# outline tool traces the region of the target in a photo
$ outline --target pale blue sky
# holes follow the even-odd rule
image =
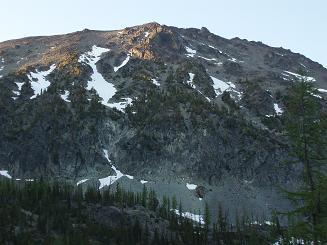
[[[112,30],[145,23],[155,21],[161,24],[172,25],[180,27],[206,27],[212,32],[226,38],[239,37],[263,42],[273,46],[288,48],[295,52],[299,52],[327,67],[327,0],[321,0],[183,0],[168,0],[162,1],[146,0],[37,0],[0,0],[1,15],[0,41],[27,36],[61,34],[81,30],[85,28],[101,30]]]

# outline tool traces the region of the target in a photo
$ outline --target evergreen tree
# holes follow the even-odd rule
[[[219,232],[226,232],[227,230],[227,224],[225,216],[224,216],[222,207],[219,203],[218,212],[218,218],[217,216],[218,220],[217,221]]]
[[[210,213],[209,206],[206,202],[205,204],[205,211],[204,216],[205,228],[206,232],[208,232],[210,223],[211,223],[211,218]]]
[[[145,185],[143,185],[142,198],[142,206],[147,207],[148,192],[147,189]]]
[[[287,109],[287,121],[286,130],[289,137],[297,164],[303,165],[303,177],[302,186],[296,191],[288,191],[287,196],[294,204],[294,210],[286,214],[292,217],[291,232],[295,236],[311,241],[315,245],[319,244],[318,241],[327,241],[327,204],[326,200],[327,190],[325,170],[326,168],[326,158],[325,154],[327,153],[326,144],[327,132],[326,115],[320,112],[317,100],[314,96],[316,92],[311,83],[304,79],[302,79],[291,88]]]
[[[20,94],[18,99],[23,100],[29,100],[34,94],[34,92],[31,86],[31,85],[30,81],[27,81],[22,85]]]
[[[104,112],[104,107],[101,103],[102,99],[103,100],[98,94],[97,92],[93,87],[90,91],[90,98],[91,96],[90,103],[90,108],[89,110],[91,114],[97,118],[99,116]]]

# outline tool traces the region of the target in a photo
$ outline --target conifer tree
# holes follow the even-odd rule
[[[327,241],[327,203],[326,197],[327,193],[326,176],[326,154],[327,153],[326,142],[327,137],[326,116],[321,112],[315,96],[316,91],[311,83],[305,79],[295,83],[291,89],[287,107],[287,118],[286,131],[292,146],[292,151],[296,161],[295,163],[303,167],[302,176],[302,185],[297,191],[288,191],[287,196],[294,204],[294,210],[286,214],[292,217],[291,232],[295,236],[310,241],[315,245],[319,244],[319,241]]]
[[[210,213],[209,206],[206,202],[205,204],[205,210],[204,217],[205,227],[205,231],[208,232],[210,223],[211,223],[211,218]]]
[[[25,81],[27,82],[23,83],[19,97],[19,99],[25,100],[29,100],[31,96],[32,97],[34,93],[34,92],[31,86],[31,85],[30,81]]]

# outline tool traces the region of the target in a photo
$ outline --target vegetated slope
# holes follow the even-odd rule
[[[231,227],[223,212],[219,223],[212,221],[214,229],[208,225],[204,225],[204,219],[183,211],[182,204],[177,204],[176,198],[170,199],[166,197],[163,202],[159,204],[156,193],[144,187],[143,191],[138,193],[127,191],[119,187],[101,192],[95,188],[74,187],[66,183],[48,182],[44,180],[32,182],[17,182],[0,180],[0,199],[2,203],[0,210],[0,244],[156,244],[215,244],[219,242],[226,244],[236,243],[249,244],[264,244],[268,241],[277,241],[278,230],[276,225],[253,222],[249,217],[241,217],[237,227]],[[209,221],[209,216],[205,220]]]
[[[219,201],[232,212],[243,209],[255,215],[268,215],[272,209],[288,208],[276,190],[276,186],[297,186],[297,170],[283,164],[290,159],[287,140],[282,134],[283,114],[286,109],[287,91],[289,86],[298,79],[305,78],[314,82],[320,93],[317,99],[326,109],[327,71],[321,65],[303,56],[281,48],[273,48],[258,42],[251,42],[236,38],[228,40],[210,33],[207,29],[183,29],[151,23],[116,31],[98,31],[86,30],[65,35],[27,38],[0,43],[0,168],[7,170],[14,179],[37,178],[44,176],[67,179],[75,183],[83,179],[83,185],[95,180],[101,188],[110,185],[114,180],[131,189],[140,190],[144,184],[156,190],[160,195],[176,193],[190,211],[201,209],[206,201],[216,213]],[[187,188],[187,184],[196,185],[193,189]]]

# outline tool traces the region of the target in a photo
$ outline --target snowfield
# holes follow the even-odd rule
[[[29,80],[30,80],[32,89],[34,90],[34,95],[29,99],[33,99],[35,98],[43,92],[47,90],[47,89],[50,85],[50,83],[47,79],[46,77],[51,73],[53,72],[56,67],[56,65],[54,64],[50,66],[49,70],[45,71],[41,71],[31,72],[30,73],[28,76]]]
[[[216,78],[212,76],[211,75],[211,80],[212,78],[214,84],[213,87],[215,91],[217,96],[221,95],[224,91],[229,90],[235,89],[236,87],[233,83],[229,82],[228,83]]]
[[[116,175],[110,176],[103,178],[99,179],[100,183],[99,189],[101,189],[106,186],[110,186],[111,185],[119,179],[124,176],[130,179],[134,179],[134,177],[130,175],[124,174],[120,171],[112,164],[110,159],[109,158],[108,152],[107,150],[103,150],[105,157],[110,164],[111,164],[111,168],[114,170]]]
[[[91,76],[91,81],[89,81],[87,89],[89,90],[93,88],[96,90],[99,95],[103,100],[101,103],[106,106],[113,108],[117,108],[119,110],[123,112],[127,105],[131,103],[133,99],[127,98],[123,98],[124,101],[115,103],[109,103],[108,101],[115,95],[117,91],[113,84],[106,81],[102,75],[97,71],[96,64],[100,59],[103,54],[108,52],[111,50],[104,48],[98,47],[94,45],[91,51],[81,55],[78,62],[82,63],[84,62],[90,65],[94,73]],[[114,68],[115,72],[125,65],[126,65],[129,60],[130,56],[128,55],[127,57],[120,66]]]
[[[212,78],[214,84],[213,87],[217,96],[221,95],[222,93],[230,87],[229,85],[221,80],[218,79],[214,77],[211,77],[211,80]]]
[[[81,55],[79,59],[79,62],[84,62],[88,63],[91,67],[93,71],[93,74],[91,75],[91,79],[88,83],[87,89],[89,90],[93,88],[97,91],[100,97],[103,98],[102,104],[106,105],[104,106],[109,106],[108,100],[114,96],[116,92],[116,90],[113,84],[107,82],[99,72],[97,71],[96,64],[99,61],[102,54],[110,51],[110,49],[109,49],[98,47],[94,45],[91,51],[86,53],[86,54]]]

